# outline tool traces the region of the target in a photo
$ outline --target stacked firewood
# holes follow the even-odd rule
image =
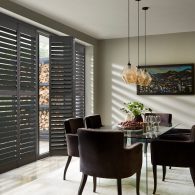
[[[39,92],[39,104],[42,105],[48,105],[49,103],[49,87],[47,86],[41,86]]]
[[[41,111],[39,113],[39,126],[41,130],[45,130],[49,128],[49,112],[45,110]]]
[[[39,90],[39,102],[40,106],[48,106],[49,104],[49,85],[48,87],[49,79],[49,64],[40,64],[39,69],[39,79],[40,85],[41,83]],[[47,109],[43,107],[44,110],[41,110],[39,113],[39,126],[40,130],[48,130],[49,126],[49,111],[44,109]]]
[[[39,66],[39,76],[40,74],[39,82],[44,83],[48,83],[49,81],[49,64],[43,64]]]

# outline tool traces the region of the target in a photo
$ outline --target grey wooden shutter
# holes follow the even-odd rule
[[[36,62],[35,57],[36,45],[35,41],[36,33],[35,29],[20,23],[16,20],[3,14],[0,14],[0,123],[0,173],[19,166],[28,162],[35,160],[36,150],[35,150],[36,114],[37,101],[36,96],[36,90],[37,90],[35,78],[36,78]]]
[[[64,120],[74,116],[73,111],[74,111],[73,90],[73,74],[74,58],[73,54],[74,50],[73,43],[73,37],[67,37],[51,36],[50,43],[50,65],[51,69],[50,76],[50,155],[59,154],[66,154],[66,145],[64,125]]]
[[[19,112],[20,118],[19,122],[20,122],[19,128],[20,134],[20,150],[19,154],[20,160],[20,164],[24,164],[31,161],[35,160],[36,156],[36,143],[37,121],[37,75],[36,46],[36,33],[35,29],[30,27],[31,26],[20,25],[19,32],[19,43],[20,47],[18,57],[19,55],[19,65],[18,63],[19,69],[19,91],[18,95],[19,101]]]
[[[0,173],[4,172],[4,170],[8,170],[17,166],[18,156],[18,148],[17,115],[17,26],[15,22],[5,20],[5,17],[2,15],[0,15],[1,19],[0,20]]]
[[[75,97],[75,117],[84,117],[85,115],[85,46],[78,43],[76,43],[75,46],[75,72],[74,76],[75,80],[75,85],[74,89],[75,93],[74,99]]]

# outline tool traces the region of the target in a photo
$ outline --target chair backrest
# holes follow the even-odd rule
[[[85,123],[87,128],[98,128],[102,127],[101,116],[99,114],[95,114],[95,115],[86,116],[85,119]]]
[[[69,122],[71,129],[72,134],[73,133],[77,133],[77,129],[80,128],[84,128],[85,127],[84,123],[83,118],[71,118],[69,121]]]
[[[193,125],[191,131],[191,141],[194,142],[195,142],[195,125]]]
[[[65,127],[66,134],[71,133],[71,134],[75,134],[77,133],[77,129],[79,128],[83,128],[84,127],[84,123],[83,118],[77,117],[79,118],[72,118],[66,119],[64,123]]]
[[[124,161],[121,157],[123,149],[123,141],[124,137],[123,132],[119,131],[107,130],[109,131],[103,130],[88,129],[82,128],[84,129],[78,129],[79,146],[80,162],[80,171],[84,173],[85,174],[94,176],[98,177],[109,178],[116,178],[116,177],[123,168],[121,166],[121,161]]]
[[[161,120],[160,125],[165,126],[171,126],[172,124],[172,114],[168,113],[145,113],[145,116],[153,115],[157,115],[161,117],[160,118]]]
[[[70,124],[69,122],[70,118],[66,119],[65,119],[64,123],[65,129],[66,134],[71,133],[71,129]]]

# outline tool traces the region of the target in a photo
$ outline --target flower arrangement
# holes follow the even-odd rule
[[[135,118],[142,115],[143,114],[148,111],[148,112],[152,112],[152,109],[147,107],[145,107],[143,103],[137,101],[133,101],[133,102],[124,103],[124,107],[120,109],[127,114],[132,114],[134,117]]]

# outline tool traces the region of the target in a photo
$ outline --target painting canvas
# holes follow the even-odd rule
[[[187,95],[194,94],[194,64],[179,64],[175,65],[158,65],[146,66],[146,70],[149,72],[152,77],[152,81],[150,85],[146,87],[141,86],[137,86],[137,94],[140,95]],[[140,68],[145,68],[145,66],[140,66]]]

